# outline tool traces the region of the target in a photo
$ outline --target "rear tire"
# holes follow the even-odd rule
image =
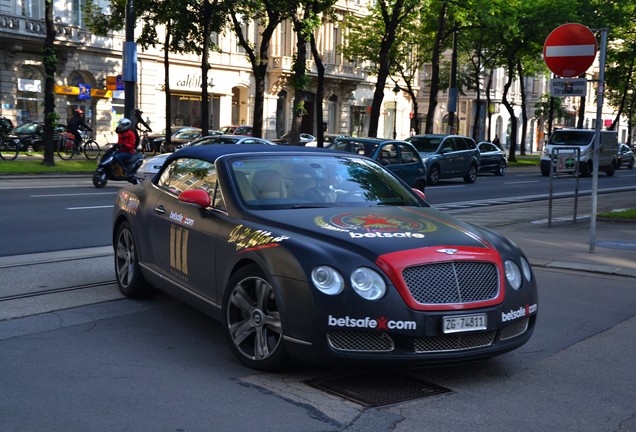
[[[118,228],[115,240],[115,249],[114,260],[116,279],[119,290],[125,296],[129,298],[141,298],[148,297],[156,291],[143,277],[139,264],[136,243],[132,231],[128,222],[123,222]]]
[[[18,146],[14,141],[7,139],[0,142],[0,159],[5,160],[12,160],[16,159],[19,153]]]
[[[74,148],[73,143],[63,138],[59,138],[57,145],[57,154],[60,159],[65,160],[69,160],[73,157],[74,153]]]
[[[464,177],[463,180],[464,178],[465,183],[473,183],[476,181],[477,175],[477,167],[475,164],[471,164],[467,173]]]

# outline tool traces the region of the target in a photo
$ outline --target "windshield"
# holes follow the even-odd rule
[[[230,167],[231,175],[235,180],[240,199],[248,208],[269,209],[351,206],[382,206],[386,205],[415,206],[422,205],[410,189],[375,162],[358,157],[307,155],[300,156],[284,155],[260,155],[256,156],[242,155],[231,158]]]
[[[424,136],[420,137],[412,137],[407,140],[413,144],[419,152],[423,152],[430,153],[435,152],[438,148],[443,138],[444,137],[431,137]]]
[[[35,123],[27,123],[17,127],[14,131],[17,133],[21,133],[32,134],[36,132],[37,130],[37,126],[39,126]]]
[[[583,130],[569,131],[559,130],[561,131],[555,131],[551,136],[548,144],[553,145],[576,146],[585,146],[589,144],[594,137],[595,132]]]
[[[193,146],[204,145],[230,144],[235,144],[240,138],[226,137],[207,137],[193,143]]]

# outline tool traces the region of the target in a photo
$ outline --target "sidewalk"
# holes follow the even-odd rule
[[[591,196],[579,197],[578,203],[577,220],[573,222],[574,200],[570,198],[554,200],[551,226],[548,225],[548,203],[544,201],[462,210],[449,210],[452,214],[464,220],[488,227],[506,236],[520,246],[531,262],[533,266],[574,270],[617,275],[636,278],[636,223],[610,221],[597,218],[595,232],[595,247],[590,252],[590,242],[592,235],[590,214],[591,204]],[[624,192],[613,194],[598,195],[597,210],[603,212],[618,209],[636,207],[636,192]]]

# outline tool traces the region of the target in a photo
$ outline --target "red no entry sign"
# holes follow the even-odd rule
[[[584,73],[593,63],[596,57],[597,45],[596,38],[592,31],[585,26],[580,24],[571,23],[559,26],[548,35],[544,44],[544,59],[549,69],[558,76],[565,77],[575,77]]]

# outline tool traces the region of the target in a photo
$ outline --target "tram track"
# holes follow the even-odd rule
[[[25,299],[54,294],[72,291],[77,291],[87,289],[104,287],[112,285],[116,283],[115,279],[110,281],[101,282],[54,288],[48,289],[9,295],[5,296],[0,296],[0,303],[10,301]]]

